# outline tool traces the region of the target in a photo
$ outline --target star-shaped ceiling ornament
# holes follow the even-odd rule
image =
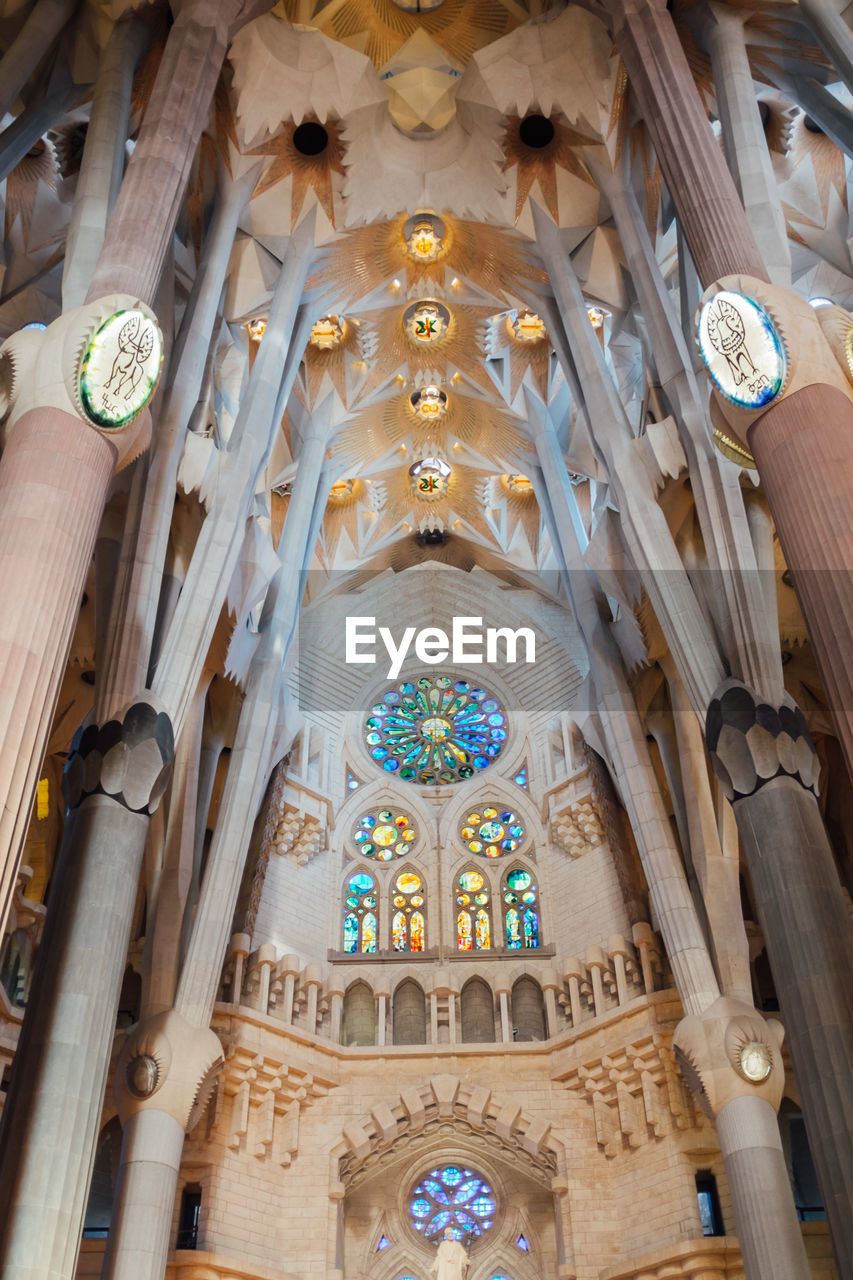
[[[250,155],[271,156],[272,160],[258,182],[253,197],[258,196],[288,176],[292,177],[291,216],[291,230],[298,222],[308,190],[313,190],[329,222],[334,226],[333,174],[344,174],[343,161],[344,150],[338,122],[327,119],[322,125],[315,119],[307,118],[298,125],[291,121],[285,123],[276,136],[250,151]],[[318,154],[309,155],[299,150],[294,141],[297,130],[304,130],[307,124],[326,131],[329,140]]]
[[[553,131],[551,138],[542,145],[530,146],[523,140],[521,130],[527,119],[514,115],[508,118],[504,143],[505,171],[517,167],[516,213],[514,220],[518,221],[534,183],[538,183],[547,207],[555,221],[559,221],[556,170],[558,166],[591,186],[596,186],[574,148],[586,145],[595,146],[599,140],[571,127],[553,116],[550,121]]]

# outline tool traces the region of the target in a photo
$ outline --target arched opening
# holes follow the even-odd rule
[[[418,1045],[426,1043],[426,1004],[424,992],[418,983],[412,979],[407,979],[399,984],[394,993],[392,1011],[393,1033],[393,1044],[398,1045]]]
[[[461,994],[461,1040],[466,1043],[487,1043],[496,1041],[495,1027],[494,1002],[492,990],[482,978],[474,977],[464,984]]]
[[[540,1041],[546,1039],[546,1028],[544,1004],[541,989],[535,980],[527,976],[522,976],[513,985],[511,999],[513,1030],[514,1039],[518,1041]]]
[[[113,1117],[101,1132],[97,1145],[92,1177],[84,1220],[83,1238],[106,1238],[109,1232],[122,1140],[122,1129],[118,1117]]]
[[[376,1007],[373,992],[366,982],[359,981],[352,984],[344,995],[342,1022],[342,1045],[374,1045],[376,1041]]]

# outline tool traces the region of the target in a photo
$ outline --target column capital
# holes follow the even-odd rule
[[[733,803],[755,793],[775,778],[791,778],[816,796],[818,792],[819,762],[803,713],[791,697],[785,694],[781,706],[775,707],[763,701],[758,693],[738,680],[729,678],[719,686],[709,705],[706,718],[705,734],[713,768],[729,800]]]
[[[685,1017],[677,1026],[673,1040],[673,1050],[689,1088],[706,1116],[713,1119],[733,1099],[741,1097],[759,1097],[777,1110],[783,1094],[785,1075],[781,1051],[785,1028],[774,1019],[766,1020],[750,1005],[728,997],[719,997],[702,1014]]]
[[[123,1125],[134,1113],[151,1109],[171,1114],[184,1129],[191,1128],[206,1106],[224,1060],[221,1042],[212,1030],[193,1026],[173,1009],[149,1017],[130,1030],[117,1062],[115,1074],[115,1092],[119,1116]]]
[[[16,423],[34,410],[57,409],[74,417],[106,439],[116,452],[116,470],[123,468],[148,447],[152,423],[147,409],[156,388],[161,371],[163,340],[153,311],[132,294],[111,293],[62,314],[44,330],[22,329],[10,336],[0,348],[0,417],[5,417],[5,432],[13,432]]]

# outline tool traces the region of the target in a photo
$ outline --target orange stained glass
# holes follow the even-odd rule
[[[421,888],[421,882],[420,877],[412,873],[404,873],[397,878],[396,887],[401,893],[410,894]]]
[[[490,922],[488,912],[482,908],[477,912],[476,919],[476,945],[477,949],[490,949],[491,944],[490,937]]]
[[[406,919],[405,915],[402,911],[398,911],[393,917],[392,926],[392,934],[393,950],[403,952],[407,950],[407,938]]]
[[[466,911],[459,911],[457,919],[458,945],[458,949],[462,951],[472,950],[473,944],[470,913]]]
[[[361,949],[362,953],[372,953],[376,951],[377,947],[376,922],[376,916],[371,912],[367,912],[363,918],[362,925],[362,942]]]
[[[425,948],[425,923],[423,914],[419,911],[412,914],[410,925],[411,952],[422,952]]]

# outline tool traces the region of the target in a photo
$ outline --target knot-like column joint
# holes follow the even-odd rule
[[[156,810],[168,783],[174,754],[174,734],[168,714],[149,701],[137,700],[131,703],[115,718],[100,726],[93,724],[81,726],[74,738],[63,778],[63,793],[68,809],[76,809],[87,796],[106,795],[132,812],[150,814]]]
[[[123,1125],[133,1115],[141,1111],[156,1110],[170,1114],[185,1129],[192,1129],[206,1106],[224,1061],[221,1042],[212,1030],[193,1026],[174,1010],[167,1010],[145,1020],[130,1030],[117,1062],[115,1074],[115,1094],[119,1116]]]
[[[718,688],[708,707],[705,732],[713,769],[731,803],[754,794],[775,778],[791,777],[814,795],[818,794],[819,762],[803,713],[787,694],[778,708],[761,701],[758,694],[738,680],[728,679]]]
[[[781,1052],[784,1030],[781,1023],[773,1019],[766,1020],[749,1005],[727,997],[720,997],[701,1014],[684,1018],[676,1029],[673,1042],[675,1056],[691,1092],[706,1116],[714,1119],[730,1101],[740,1097],[759,1097],[778,1111],[783,1092],[785,1076]]]

